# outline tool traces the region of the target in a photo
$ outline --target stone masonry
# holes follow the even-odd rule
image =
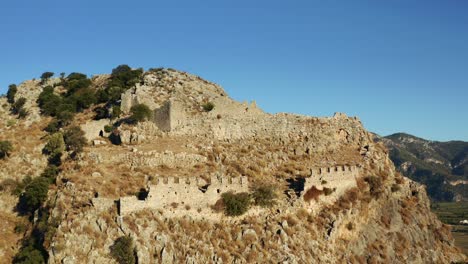
[[[130,213],[144,209],[167,209],[177,207],[184,208],[184,210],[191,209],[205,209],[215,204],[221,197],[222,193],[229,192],[249,192],[248,178],[244,176],[231,178],[212,176],[209,184],[199,177],[181,178],[171,177],[158,179],[155,185],[149,185],[148,197],[144,200],[139,200],[134,196],[120,198],[120,215],[126,215]]]

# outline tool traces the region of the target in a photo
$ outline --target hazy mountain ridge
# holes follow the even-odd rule
[[[380,140],[382,140],[389,149],[390,157],[399,171],[408,177],[414,180],[427,185],[428,192],[429,196],[435,200],[441,201],[464,200],[468,200],[468,142],[460,141],[454,141],[442,142],[426,140],[415,136],[403,133],[397,133],[384,137],[376,137]]]

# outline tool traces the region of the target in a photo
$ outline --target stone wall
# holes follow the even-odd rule
[[[171,99],[165,102],[161,107],[154,110],[153,113],[153,122],[157,125],[160,130],[167,132],[171,131],[175,129],[179,126],[185,123],[186,117],[186,113],[182,103],[176,100]]]
[[[144,200],[139,200],[135,197],[122,197],[120,200],[120,215],[124,215],[144,209],[164,209],[171,210],[178,209],[186,211],[189,210],[197,210],[195,211],[205,210],[216,203],[221,197],[222,193],[229,192],[249,192],[249,186],[247,178],[243,176],[233,178],[212,176],[209,182],[197,177],[183,178],[170,177],[166,178],[158,178],[155,184],[149,186],[148,197]]]
[[[85,138],[90,142],[94,139],[100,138],[100,134],[102,130],[102,136],[106,136],[109,134],[104,131],[104,126],[112,124],[111,123],[109,119],[102,119],[100,120],[93,120],[89,121],[82,125],[81,124],[81,128],[85,133]]]
[[[345,166],[324,167],[311,169],[311,176],[305,179],[304,188],[300,196],[301,200],[303,200],[305,193],[313,187],[322,190],[326,187],[334,191],[328,195],[322,195],[321,200],[327,202],[333,202],[342,195],[349,189],[357,186],[356,178],[360,175],[360,170],[358,166],[354,166],[343,165]],[[318,207],[317,201],[313,201],[309,206]]]

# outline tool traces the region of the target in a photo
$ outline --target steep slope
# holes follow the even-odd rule
[[[399,133],[382,138],[382,140],[390,150],[390,157],[399,171],[408,177],[416,181],[427,185],[429,196],[433,199],[439,201],[450,201],[454,200],[459,201],[468,201],[468,142],[457,141],[443,142],[429,141],[406,134]]]
[[[253,103],[240,103],[231,99],[220,86],[189,74],[169,69],[154,69],[121,82],[129,89],[115,86],[120,68],[111,75],[94,77],[86,87],[70,92],[77,83],[88,83],[80,77],[76,83],[73,75],[63,80],[51,79],[27,88],[39,92],[30,94],[28,109],[33,112],[39,109],[35,99],[47,85],[54,84],[48,96],[54,98],[53,93],[64,98],[55,100],[66,104],[75,99],[91,89],[107,100],[83,108],[53,135],[66,137],[75,125],[84,130],[88,144],[80,151],[66,139],[67,148],[58,159],[49,153],[48,162],[59,165],[60,172],[49,187],[47,198],[30,218],[31,222],[23,233],[15,233],[13,228],[21,219],[13,212],[15,196],[5,190],[0,197],[7,218],[9,242],[13,244],[22,238],[25,242],[15,259],[33,252],[48,259],[48,263],[115,263],[115,247],[120,237],[127,236],[133,240],[129,258],[134,258],[140,263],[260,263],[272,262],[305,263],[445,263],[467,260],[455,246],[448,226],[442,224],[431,212],[424,188],[397,173],[383,144],[376,143],[357,118],[337,113],[334,117],[319,118],[288,114],[272,115],[264,112]],[[12,128],[12,135],[20,135],[25,128],[35,131],[25,139],[17,137],[12,154],[1,162],[2,168],[11,168],[15,173],[1,172],[2,184],[14,175],[19,180],[31,170],[31,176],[41,178],[48,159],[41,152],[44,142],[53,138],[42,131],[50,123],[51,117],[30,115]],[[238,193],[248,191],[248,211],[238,216],[229,216],[230,203],[225,193]],[[139,104],[146,104],[153,115],[144,122],[133,122],[132,113]],[[37,157],[37,167],[21,167],[15,158],[25,152]],[[266,188],[274,191],[269,203],[260,204],[258,188]],[[10,247],[5,244],[1,249],[9,254],[2,261],[9,262],[20,246]],[[16,118],[7,112],[8,104],[4,103],[1,123]],[[98,114],[119,106],[123,113],[119,115]],[[37,141],[36,146],[22,145],[23,141]],[[240,210],[242,200],[236,200],[235,210]],[[124,69],[125,77],[134,73]],[[116,89],[121,100],[115,100]],[[66,120],[57,114],[52,118]],[[20,197],[27,195],[27,188]],[[19,90],[27,89],[20,85]]]

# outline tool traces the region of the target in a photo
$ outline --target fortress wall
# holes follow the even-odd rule
[[[197,154],[179,153],[166,152],[162,153],[139,153],[138,154],[132,153],[126,153],[118,155],[110,159],[117,161],[121,161],[130,164],[134,167],[143,166],[156,166],[165,165],[169,167],[174,167],[178,166],[183,167],[190,167],[200,163],[206,162],[207,158],[203,156]]]
[[[104,132],[104,127],[106,125],[112,124],[111,123],[109,119],[103,119],[99,120],[92,120],[80,126],[81,128],[85,133],[85,138],[90,142],[94,139],[100,138],[99,134],[101,130],[104,134],[109,134]]]
[[[121,197],[120,200],[119,211],[120,215],[125,215],[131,212],[143,210],[142,209],[148,208],[148,204],[144,201],[138,200],[138,198],[134,196],[129,196],[131,197]]]
[[[170,100],[170,128],[172,130],[176,129],[180,126],[185,124],[187,119],[187,115],[185,111],[186,107],[184,107],[182,103],[176,100]]]
[[[313,185],[319,189],[324,187],[331,188],[337,188],[333,196],[339,196],[343,193],[350,188],[357,186],[356,179],[359,175],[359,168],[353,165],[351,166],[345,165],[343,166],[337,166],[329,167],[315,168],[311,170],[311,176],[305,179],[304,190],[301,194],[301,198]]]
[[[194,209],[206,209],[213,205],[220,199],[222,194],[229,191],[236,192],[249,192],[249,187],[247,177],[237,177],[233,178],[227,177],[211,177],[211,184],[198,177],[181,178],[173,177],[166,178],[158,178],[155,184],[149,186],[149,191],[147,199],[143,201],[139,201],[136,197],[124,197],[120,199],[120,214],[124,215],[129,213],[147,208],[154,209],[173,209],[176,207],[181,210]],[[201,188],[205,185],[206,189]]]
[[[170,101],[167,101],[164,105],[159,108],[154,110],[153,113],[153,121],[157,126],[159,129],[166,132],[171,130],[171,121],[170,116],[171,106]]]
[[[114,204],[115,200],[110,198],[92,198],[92,201],[91,199],[94,209],[95,207],[97,211],[105,211],[114,206]]]
[[[153,122],[157,125],[160,130],[167,132],[171,131],[184,124],[186,120],[186,114],[185,109],[182,104],[182,103],[176,100],[167,100],[161,107],[154,110],[153,113]]]

